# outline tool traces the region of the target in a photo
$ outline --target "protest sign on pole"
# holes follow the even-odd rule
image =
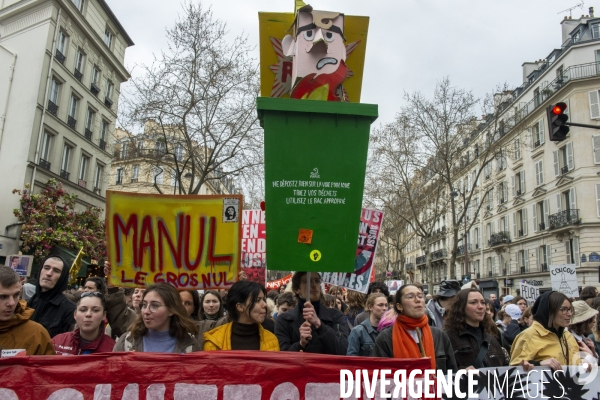
[[[527,301],[528,305],[532,305],[539,296],[539,290],[537,287],[521,282],[520,285],[520,292],[522,297]]]
[[[180,289],[191,289],[228,288],[236,281],[240,268],[242,195],[215,195],[208,196],[147,194],[107,191],[106,229],[108,257],[112,266],[110,280],[113,285],[124,287],[143,287],[158,282],[166,282]]]
[[[550,265],[550,271],[552,290],[560,292],[564,294],[568,297],[572,297],[575,298],[579,296],[578,286],[575,265],[573,264],[562,264],[560,265]]]
[[[265,287],[266,287],[267,290],[275,290],[279,288],[280,286],[289,284],[294,274],[290,274],[286,276],[274,281],[268,281]]]
[[[241,249],[242,253],[241,260],[241,265],[242,269],[246,274],[248,280],[264,285],[266,282],[266,238],[265,215],[264,211],[259,209],[255,210],[244,210],[242,220],[242,230]]]
[[[361,214],[359,226],[358,239],[354,268],[354,272],[350,273],[344,272],[322,272],[322,279],[323,283],[337,286],[363,293],[367,293],[369,284],[374,268],[374,261],[380,230],[384,215],[381,211],[363,208]]]
[[[385,282],[388,287],[388,289],[390,292],[391,293],[395,293],[404,283],[404,281],[402,280],[386,280]]]

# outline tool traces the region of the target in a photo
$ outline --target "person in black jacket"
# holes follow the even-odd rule
[[[307,272],[296,272],[292,278],[292,290],[298,298],[298,302],[295,308],[279,315],[275,322],[275,334],[278,338],[281,351],[301,351],[315,353],[339,355],[346,355],[348,343],[347,339],[349,334],[344,315],[338,309],[325,307],[320,301],[322,295],[321,286],[321,278],[319,274],[314,272],[310,274],[310,300],[306,302],[307,284]]]
[[[32,320],[39,323],[46,328],[52,338],[59,334],[71,331],[75,325],[74,314],[76,307],[74,303],[67,299],[63,293],[67,288],[69,277],[69,270],[70,266],[62,256],[52,254],[44,260],[36,287],[36,292],[27,305],[35,310],[30,320]]]
[[[477,368],[507,366],[509,362],[509,357],[495,337],[497,330],[493,320],[487,315],[485,299],[479,290],[472,288],[462,290],[458,293],[445,322],[445,330],[449,337],[454,351],[454,356],[459,369],[471,367]]]

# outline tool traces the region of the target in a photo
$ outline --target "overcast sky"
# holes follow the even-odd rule
[[[497,85],[506,83],[513,88],[522,84],[522,62],[545,58],[551,51],[561,45],[561,21],[568,12],[558,13],[567,8],[581,4],[581,0],[506,0],[502,1],[476,0],[402,0],[321,0],[308,3],[316,9],[342,12],[348,15],[370,16],[370,21],[361,102],[378,104],[380,117],[377,123],[391,122],[402,103],[404,92],[420,91],[430,98],[437,81],[448,75],[454,86],[472,90],[478,97],[492,91]],[[127,50],[125,64],[130,71],[136,64],[150,63],[153,53],[158,53],[165,45],[165,28],[173,25],[181,8],[177,1],[139,0],[106,0],[109,5],[136,45]],[[294,0],[258,0],[252,1],[230,0],[204,0],[203,4],[212,8],[215,17],[226,22],[232,36],[244,32],[255,47],[255,55],[258,60],[258,11],[292,12]],[[583,8],[578,7],[572,11],[573,19],[587,13],[590,6],[596,6],[596,15],[600,15],[600,6],[588,1]]]

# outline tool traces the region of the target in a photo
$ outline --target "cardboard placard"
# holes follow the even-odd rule
[[[575,264],[563,264],[559,265],[550,265],[550,273],[552,286],[552,290],[560,292],[571,298],[579,297],[579,295]]]
[[[243,200],[241,195],[214,195],[209,196],[145,194],[107,191],[106,225],[108,258],[112,266],[110,280],[113,285],[125,287],[143,287],[158,282],[167,282],[180,289],[202,289],[229,288],[237,279],[240,268],[241,242],[241,216]]]
[[[266,281],[266,237],[265,212],[259,209],[255,210],[244,210],[242,220],[242,237],[241,244],[242,248],[241,265],[242,269],[246,274],[248,280],[264,285]]]
[[[13,255],[8,255],[6,258],[5,265],[11,267],[14,271],[18,273],[21,278],[30,276],[33,263],[33,256],[29,255],[21,255],[15,254]]]
[[[527,301],[528,305],[532,305],[539,296],[539,288],[536,287],[522,282],[520,284],[520,292],[522,297]]]

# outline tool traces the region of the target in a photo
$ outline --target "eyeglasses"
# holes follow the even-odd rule
[[[100,298],[101,298],[105,297],[99,292],[83,292],[80,297],[81,298],[92,296]]]
[[[559,309],[562,313],[563,314],[573,314],[574,312],[574,308],[570,307],[562,307]]]
[[[143,310],[147,308],[148,308],[150,312],[156,312],[161,307],[165,305],[157,302],[152,302],[148,303],[146,302],[142,302],[140,305],[140,309]]]
[[[404,296],[404,298],[410,300],[414,300],[416,296],[419,300],[425,299],[423,298],[425,297],[423,293],[419,293],[417,294],[413,293],[409,293]]]

